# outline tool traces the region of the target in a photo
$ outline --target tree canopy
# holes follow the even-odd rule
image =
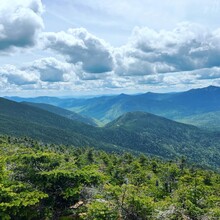
[[[124,219],[196,219],[220,219],[220,175],[213,171],[200,169],[187,164],[187,158],[181,158],[176,161],[162,161],[156,158],[149,158],[144,155],[134,156],[129,153],[122,154],[108,153],[90,148],[78,148],[54,145],[46,145],[27,138],[16,138],[4,136],[0,138],[0,219],[6,220],[11,219],[81,219],[90,220],[111,219],[115,220]]]

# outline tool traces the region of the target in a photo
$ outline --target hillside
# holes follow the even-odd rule
[[[33,97],[28,98],[24,98],[16,96],[8,97],[10,96],[6,96],[3,98],[8,99],[9,99],[16,102],[22,102],[26,101],[24,102],[37,103],[43,103],[47,104],[46,103],[57,106],[61,101],[62,103],[62,99],[56,97],[52,97],[46,96],[37,97],[31,98]]]
[[[43,110],[39,108],[27,105],[23,103],[19,103],[12,101],[6,99],[0,98],[0,133],[3,134],[18,136],[27,136],[39,140],[46,142],[58,144],[64,144],[78,146],[93,146],[97,148],[103,148],[107,150],[112,150],[110,149],[121,151],[119,146],[116,150],[114,146],[104,143],[100,140],[96,140],[89,137],[85,134],[95,132],[96,134],[96,128],[92,126],[76,121],[71,120],[56,114]]]
[[[10,101],[6,99],[0,98],[0,114],[21,120],[28,121],[32,123],[36,123],[44,126],[59,127],[59,128],[69,130],[73,128],[73,125],[76,129],[80,128],[82,123],[75,121],[70,120],[53,113],[22,103],[18,103],[13,101]]]
[[[104,140],[110,143],[119,145],[128,148],[133,149],[150,154],[157,155],[167,158],[173,158],[184,155],[192,161],[202,164],[210,163],[215,164],[219,167],[220,163],[217,155],[220,155],[220,147],[219,134],[202,131],[196,127],[180,123],[161,117],[147,113],[139,112],[131,112],[123,115],[104,127],[109,131],[106,133],[111,135],[103,135]]]
[[[211,112],[200,114],[194,115],[186,117],[185,117],[180,120],[179,121],[183,123],[190,124],[194,125],[203,129],[206,129],[212,131],[220,131],[220,111],[212,112]]]
[[[116,151],[120,152],[124,151],[141,152],[149,155],[158,156],[165,159],[175,159],[184,155],[192,162],[198,163],[204,166],[212,167],[214,169],[219,169],[220,165],[219,156],[220,158],[220,141],[218,133],[205,132],[193,126],[183,124],[172,121],[168,119],[147,113],[139,112],[127,113],[112,122],[101,128],[92,126],[60,116],[56,114],[22,103],[18,103],[4,99],[0,99],[0,133],[15,136],[28,136],[49,143],[74,145],[75,146],[90,146],[103,149],[107,151]]]
[[[67,110],[56,106],[43,103],[39,103],[23,102],[24,104],[36,107],[53,113],[64,117],[70,119],[77,121],[82,122],[89,125],[97,126],[97,124],[95,120],[86,116],[83,116],[72,111]]]

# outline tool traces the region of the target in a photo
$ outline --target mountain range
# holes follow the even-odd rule
[[[220,133],[203,130],[191,125],[181,123],[159,116],[149,113],[139,111],[129,112],[123,114],[101,128],[86,122],[82,122],[81,117],[74,117],[79,115],[72,114],[75,116],[70,118],[71,112],[67,110],[49,105],[32,103],[17,102],[1,98],[0,101],[0,133],[3,134],[17,136],[29,136],[33,138],[47,143],[66,144],[80,147],[85,146],[90,146],[103,149],[109,151],[118,151],[116,152],[128,151],[136,153],[145,153],[149,155],[158,156],[167,159],[175,159],[184,156],[190,161],[201,165],[210,167],[218,170],[220,166],[219,155],[220,157]],[[178,94],[147,94],[151,96],[152,100],[163,101]],[[123,97],[127,97],[127,95],[121,95],[112,97],[105,97],[108,103],[110,99],[119,99]],[[211,90],[216,88],[209,88],[206,90]],[[146,95],[137,95],[141,97]],[[104,97],[99,97],[98,100]]]
[[[192,119],[189,124],[200,125],[199,120],[201,115],[207,113],[220,111],[220,87],[210,86],[209,87],[197,89],[193,89],[188,91],[175,93],[151,93],[151,92],[135,95],[129,95],[123,94],[111,96],[104,96],[86,99],[84,98],[79,99],[71,98],[41,97],[32,98],[10,97],[6,97],[9,99],[20,102],[22,101],[38,103],[46,103],[70,110],[90,118],[92,118],[101,123],[98,124],[105,124],[113,120],[127,112],[140,111],[151,113],[174,120],[183,122],[187,122],[187,118],[197,116],[195,122]],[[204,120],[201,127],[208,127],[207,122],[203,126]],[[213,125],[214,127],[218,128],[218,126]],[[216,117],[219,122],[218,116]]]

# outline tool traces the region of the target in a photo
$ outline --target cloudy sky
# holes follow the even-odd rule
[[[67,96],[122,93],[132,93],[152,91],[159,92],[179,91],[211,85],[220,86],[220,1],[216,0],[122,0],[118,1],[112,0],[18,0],[0,0],[0,96],[7,95],[34,96],[45,95]]]

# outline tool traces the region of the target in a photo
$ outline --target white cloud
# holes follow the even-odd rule
[[[46,54],[57,56],[55,57],[45,57],[26,64],[21,64],[19,68],[11,65],[6,65],[0,68],[0,84],[1,88],[6,87],[13,89],[20,88],[25,90],[90,91],[98,90],[103,91],[106,89],[114,90],[131,89],[144,90],[149,87],[157,87],[164,88],[191,85],[198,85],[202,83],[206,85],[216,82],[220,79],[220,28],[214,31],[210,31],[202,26],[191,23],[182,23],[172,30],[162,30],[158,31],[147,27],[135,27],[127,44],[118,48],[112,47],[103,40],[93,35],[83,28],[77,28],[59,32],[49,32],[41,33],[41,40],[44,47],[44,53],[41,57]],[[40,39],[36,36],[42,31],[43,23],[41,16],[43,11],[43,7],[40,0],[18,0],[14,6],[9,6],[8,3],[0,7],[0,29],[0,50],[5,52],[18,47],[28,47],[33,45]],[[7,8],[7,16],[3,18],[2,12]]]
[[[2,67],[0,67],[0,79],[10,84],[18,85],[20,86],[30,84],[36,84],[38,81],[38,76],[33,73],[29,73],[25,71],[23,71],[19,69],[12,65],[6,65]]]
[[[44,26],[43,21],[41,16],[43,9],[42,2],[39,0],[18,0],[11,2],[5,0],[1,0],[0,11],[0,51],[6,51],[10,50],[14,48],[23,48],[32,46],[36,44],[38,35],[42,30]]]
[[[220,68],[218,67],[212,67],[214,68],[204,69],[198,70],[194,72],[194,74],[198,80],[214,79],[220,79]]]
[[[64,55],[67,58],[68,62],[75,64],[82,63],[82,67],[85,72],[94,73],[102,73],[111,71],[113,67],[113,59],[110,50],[109,46],[102,40],[89,33],[86,29],[82,28],[75,29],[70,29],[66,32],[50,33],[45,33],[45,47],[54,50],[59,53]]]
[[[145,84],[148,85],[159,85],[163,84],[163,81],[165,76],[161,74],[158,74],[154,75],[144,76],[138,79],[137,83],[141,85]]]
[[[135,28],[127,45],[115,50],[115,62],[116,64],[115,73],[121,76],[140,76],[164,73],[165,74],[173,72],[181,72],[198,70],[206,68],[219,67],[220,65],[220,31],[216,30],[212,32],[208,30],[200,25],[187,23],[181,23],[174,29],[170,31],[160,30],[162,31],[157,31],[147,28]]]
[[[52,57],[46,57],[48,58],[44,58],[37,60],[25,67],[23,67],[24,70],[28,70],[33,72],[38,73],[40,80],[46,82],[62,82],[72,80],[71,78],[75,76],[74,69],[72,65],[68,63],[64,62],[62,62]]]

